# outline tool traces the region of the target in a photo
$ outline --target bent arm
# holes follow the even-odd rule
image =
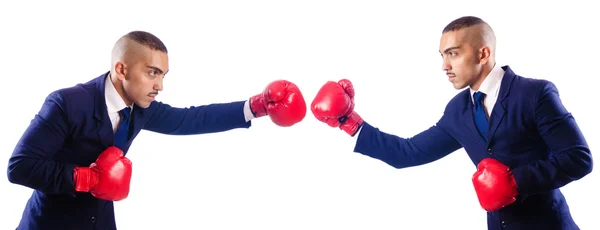
[[[560,99],[558,91],[553,83],[547,82],[542,88],[540,92],[535,114],[538,131],[546,144],[551,155],[548,159],[536,161],[536,162],[513,169],[513,174],[515,178],[520,195],[525,196],[558,188],[583,177],[592,171],[593,165],[591,153],[585,138],[571,113],[566,110]]]
[[[164,134],[179,135],[185,135],[211,133],[221,132],[237,128],[249,128],[251,124],[250,120],[253,116],[247,112],[249,111],[247,101],[238,101],[229,103],[220,103],[198,106],[194,106],[187,108],[177,108],[161,102],[153,102],[147,110],[151,115],[143,127],[143,129]]]
[[[45,193],[52,194],[65,193],[75,196],[73,173],[76,165],[70,164],[63,164],[52,160],[52,156],[59,151],[69,134],[70,128],[64,106],[65,106],[64,99],[57,93],[53,93],[47,97],[42,108],[32,121],[18,142],[9,160],[7,169],[8,179],[11,183],[22,185]]]
[[[382,161],[396,168],[403,168],[421,165],[435,161],[444,157],[462,147],[459,143],[438,124],[418,134],[411,138],[403,138],[383,132],[369,124],[364,122],[357,139],[356,145],[354,151]]]

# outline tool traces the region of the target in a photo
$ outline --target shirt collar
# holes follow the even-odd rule
[[[109,114],[114,113],[116,113],[125,108],[128,107],[124,101],[118,93],[111,80],[110,75],[111,74],[108,74],[105,81],[105,97],[107,106],[107,110]]]
[[[481,84],[478,91],[485,93],[487,95],[492,95],[497,96],[499,92],[500,84],[505,71],[504,71],[498,63],[496,63],[494,67],[490,73],[489,73]],[[471,89],[470,88],[470,92],[473,97],[474,92],[478,92]]]

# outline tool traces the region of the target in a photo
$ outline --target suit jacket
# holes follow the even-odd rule
[[[475,166],[484,158],[494,158],[509,166],[513,171],[519,193],[518,201],[498,211],[487,213],[488,229],[530,230],[534,229],[555,230],[572,230],[579,229],[570,214],[569,207],[559,188],[590,173],[593,165],[589,147],[573,116],[562,104],[556,86],[551,82],[546,80],[526,78],[515,74],[508,66],[503,66],[505,73],[502,80],[498,99],[491,114],[486,141],[478,131],[474,123],[473,106],[469,89],[460,92],[448,103],[443,115],[435,125],[410,138],[403,138],[383,132],[365,121],[358,137],[354,151],[380,160],[396,168],[410,167],[433,162],[463,147]]]
[[[113,207],[113,202],[98,199],[87,193],[75,192],[73,174],[75,166],[88,166],[95,161],[101,152],[113,144],[114,134],[107,110],[104,93],[106,73],[88,82],[71,87],[57,90],[49,94],[39,112],[33,119],[14,149],[8,165],[8,178],[10,182],[35,189],[25,207],[18,229],[59,229],[63,230],[78,229],[116,229]],[[132,141],[142,129],[164,134],[185,135],[221,132],[237,128],[249,128],[251,123],[246,121],[243,113],[244,101],[181,108],[177,108],[155,101],[146,109],[135,106],[132,113],[131,137],[123,150],[126,154]]]

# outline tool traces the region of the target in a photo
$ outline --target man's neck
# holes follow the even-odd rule
[[[488,64],[483,66],[482,70],[478,77],[478,79],[475,84],[474,83],[471,87],[472,90],[477,91],[479,90],[479,88],[486,78],[490,73],[492,71],[496,64],[495,62],[489,62]]]
[[[121,82],[116,76],[112,71],[108,73],[110,74],[109,75],[110,81],[113,85],[119,95],[126,105],[131,106],[132,106],[133,103],[127,100],[125,96],[124,89]]]

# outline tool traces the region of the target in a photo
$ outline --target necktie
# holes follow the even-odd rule
[[[474,100],[474,121],[478,130],[483,137],[486,138],[487,131],[488,127],[488,122],[486,113],[484,108],[483,101],[485,94],[481,92],[477,92],[473,94]]]
[[[131,109],[128,107],[125,108],[119,111],[119,113],[121,116],[121,121],[117,130],[115,134],[115,138],[114,142],[115,146],[121,149],[124,149],[125,144],[127,143],[129,134],[130,114]]]

